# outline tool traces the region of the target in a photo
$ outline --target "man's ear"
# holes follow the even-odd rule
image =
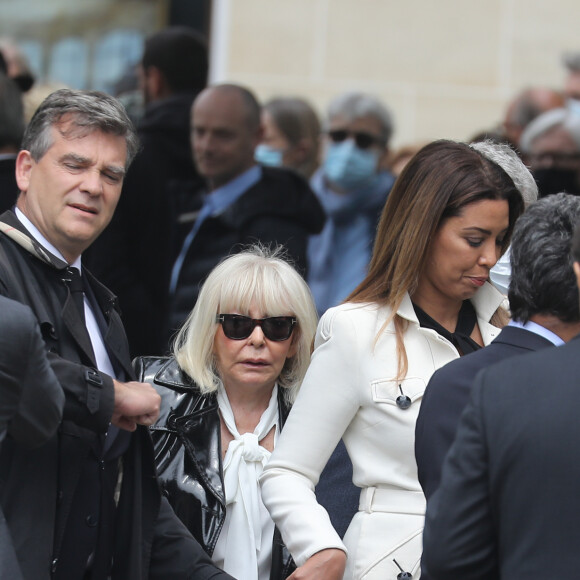
[[[26,192],[28,189],[32,168],[34,164],[34,161],[29,151],[25,150],[21,150],[18,155],[16,161],[16,168],[15,172],[17,184],[21,192]]]

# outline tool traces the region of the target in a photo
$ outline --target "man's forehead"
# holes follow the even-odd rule
[[[248,119],[248,113],[246,105],[240,95],[233,91],[222,91],[214,90],[201,95],[194,103],[192,110],[192,123],[195,124],[202,122],[210,122],[214,125],[235,126],[246,123]]]
[[[124,172],[127,156],[127,144],[124,137],[103,131],[97,128],[88,128],[69,123],[66,127],[61,124],[52,125],[52,142],[47,151],[57,155],[59,159],[73,158],[82,159],[86,162],[95,163],[99,162],[101,165],[113,168],[118,168]],[[100,146],[92,138],[104,138],[107,142],[105,147]]]

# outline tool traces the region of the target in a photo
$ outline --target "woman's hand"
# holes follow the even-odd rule
[[[316,553],[312,556],[287,579],[289,580],[342,580],[346,564],[346,553],[339,549],[326,549]]]

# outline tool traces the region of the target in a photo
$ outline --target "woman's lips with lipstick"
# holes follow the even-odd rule
[[[485,277],[469,277],[473,284],[477,286],[483,286],[487,280],[489,278]]]

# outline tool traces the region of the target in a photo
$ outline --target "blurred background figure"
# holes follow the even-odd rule
[[[370,258],[379,216],[394,182],[394,176],[385,169],[389,150],[388,146],[393,130],[393,123],[391,114],[384,104],[374,97],[363,93],[347,93],[337,97],[330,103],[324,125],[323,163],[311,180],[311,186],[326,212],[327,220],[322,232],[310,239],[308,251],[308,282],[313,293],[319,314],[343,301],[365,276]]]
[[[145,106],[144,115],[136,128],[142,147],[129,170],[123,186],[123,191],[112,222],[90,250],[89,262],[97,276],[118,295],[132,354],[150,354],[166,352],[166,345],[162,339],[162,330],[167,299],[171,266],[182,241],[176,226],[182,210],[178,192],[185,181],[200,186],[202,182],[193,163],[189,136],[190,110],[196,95],[205,87],[208,68],[206,42],[194,31],[186,27],[171,27],[162,30],[146,39],[140,67],[141,84]]]
[[[393,151],[391,151],[388,157],[387,166],[389,171],[395,178],[399,176],[403,169],[410,160],[426,143],[415,144],[407,145],[400,147]]]
[[[22,97],[21,91],[13,80],[0,72],[0,212],[4,212],[15,204],[17,195],[19,191],[15,176],[15,164],[25,127]]]
[[[26,57],[14,40],[9,38],[4,37],[0,39],[0,51],[6,64],[6,70],[7,74],[17,85],[22,92],[26,92],[30,90],[34,84],[35,80]]]
[[[580,115],[580,52],[568,52],[564,54],[563,59],[564,64],[567,70],[567,75],[564,87],[564,95],[566,99],[566,103],[571,112]]]
[[[262,141],[257,147],[255,153],[256,161],[264,165],[292,168],[309,180],[319,165],[320,122],[316,113],[312,106],[304,99],[292,97],[279,97],[270,100],[263,105],[261,118],[264,132]]]
[[[137,125],[144,115],[145,109],[145,97],[141,85],[141,65],[130,64],[125,69],[122,75],[115,83],[112,91],[113,95],[122,103],[126,110],[128,115],[134,124]]]
[[[529,161],[530,167],[538,186],[540,197],[560,192],[564,192],[576,195],[580,194],[580,115],[573,114],[566,108],[557,108],[542,114],[529,124],[521,136],[520,146],[523,153]]]
[[[289,258],[303,276],[306,271],[307,237],[321,231],[324,221],[324,212],[305,179],[295,171],[284,168],[263,166],[255,162],[255,149],[262,140],[261,107],[253,92],[239,85],[223,84],[207,88],[196,99],[192,108],[191,135],[194,157],[198,171],[205,179],[205,187],[188,190],[194,205],[189,230],[172,268],[165,340],[169,339],[183,324],[196,302],[201,285],[212,269],[227,255],[241,251],[245,245],[259,242],[265,245],[284,245]]]
[[[27,92],[22,95],[24,107],[24,120],[26,125],[30,121],[40,104],[52,93],[58,90],[69,88],[69,87],[61,83],[50,82],[48,83],[35,83],[33,87]]]
[[[518,151],[520,150],[520,140],[522,133],[529,123],[541,114],[551,109],[563,107],[565,102],[564,97],[560,92],[549,88],[541,87],[530,87],[517,94],[512,101],[508,104],[502,126],[502,132],[505,139],[512,147]]]

